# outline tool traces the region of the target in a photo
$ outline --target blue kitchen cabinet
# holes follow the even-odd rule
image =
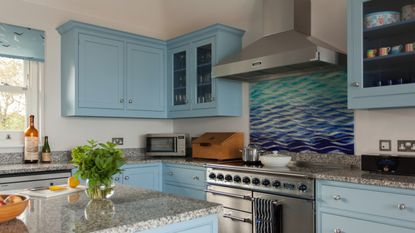
[[[218,216],[216,215],[209,215],[203,217],[197,218],[187,221],[181,222],[160,227],[161,228],[152,229],[144,231],[136,232],[139,233],[218,233]]]
[[[390,233],[404,233],[415,232],[415,212],[413,211],[415,206],[415,190],[400,189],[367,185],[328,181],[318,181],[316,188],[316,200],[317,211],[316,215],[317,227],[317,233],[322,233],[333,232],[340,233],[344,232],[363,233],[367,232]]]
[[[143,112],[139,115],[144,115],[147,113],[153,113],[153,116],[159,116],[165,114],[165,76],[165,61],[166,59],[165,50],[161,48],[155,48],[140,44],[128,43],[127,48],[127,110],[130,112]]]
[[[201,200],[206,200],[206,196],[204,191],[206,186],[206,169],[203,167],[185,165],[171,164],[163,164],[163,192],[174,194],[180,196],[188,197]]]
[[[218,24],[172,39],[167,42],[168,50],[167,94],[168,114],[169,118],[205,117],[214,116],[240,116],[242,113],[242,82],[233,80],[212,78],[211,73],[213,66],[224,59],[239,52],[241,48],[242,42],[243,31],[220,24]]]
[[[150,118],[166,118],[165,97],[166,87],[165,83],[166,75],[166,42],[159,40],[73,21],[69,21],[57,29],[61,35],[61,115],[66,116],[90,116],[113,117]]]
[[[126,185],[148,189],[158,191],[162,191],[162,164],[158,163],[150,164],[141,164],[127,165],[123,167],[122,179],[122,183]]]
[[[365,109],[386,108],[409,107],[415,106],[415,69],[413,69],[413,62],[415,58],[415,53],[411,51],[405,52],[405,44],[415,42],[415,36],[413,30],[415,27],[415,20],[400,21],[392,24],[368,28],[365,25],[365,16],[371,13],[382,11],[396,11],[401,12],[402,7],[410,3],[404,0],[397,0],[393,1],[383,0],[348,0],[348,106],[352,109]],[[396,53],[389,52],[384,56],[380,56],[379,48],[390,48],[398,45],[402,45],[401,51],[397,50]],[[368,56],[368,50],[376,49],[377,53],[375,57]]]

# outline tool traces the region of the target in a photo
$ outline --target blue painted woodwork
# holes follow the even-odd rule
[[[238,52],[241,48],[243,31],[219,24],[214,25],[176,38],[168,41],[164,41],[73,21],[69,21],[57,29],[61,35],[61,115],[66,116],[130,117],[135,118],[174,118],[220,116],[240,116],[242,112],[242,82],[238,81],[222,79],[212,79],[210,74],[211,67],[225,58]],[[180,52],[185,52],[185,66],[183,70],[186,80],[184,89],[179,92],[180,86],[174,87],[174,57]],[[201,72],[206,83],[199,83],[197,77]],[[202,63],[203,58],[211,62]],[[182,78],[176,75],[176,80]]]
[[[415,232],[415,214],[413,210],[415,201],[415,190],[398,189],[386,187],[367,185],[328,181],[317,181],[316,188],[316,200],[317,212],[316,216],[317,224],[317,233],[333,232],[336,228],[344,232],[351,232],[356,233],[373,232],[388,233],[386,232],[403,233]],[[397,208],[401,204],[405,204],[406,208],[402,209]]]
[[[31,28],[24,27],[18,26],[2,23],[0,23],[0,56],[30,60],[44,61],[44,45],[45,35],[44,31],[38,30]]]
[[[166,42],[151,38],[73,21],[69,21],[57,29],[61,34],[61,115],[66,116],[89,116],[112,117],[153,118],[166,118],[165,95],[166,87],[165,83],[166,57]]]
[[[197,218],[187,221],[168,225],[154,229],[152,229],[144,231],[140,231],[140,233],[217,233],[218,231],[218,216],[216,215],[209,215],[203,217]]]
[[[334,72],[317,72],[309,75],[250,83],[250,142],[261,145],[261,147],[269,151],[311,152],[310,151],[324,154],[331,153],[354,154],[354,112],[347,109],[347,75],[345,71],[339,70]]]
[[[211,26],[176,38],[168,41],[168,58],[167,81],[168,87],[167,91],[168,117],[173,118],[199,117],[216,116],[240,116],[242,109],[242,82],[224,79],[216,79],[211,77],[211,67],[226,58],[240,51],[242,42],[243,31],[220,24],[216,24]],[[177,70],[175,56],[184,51],[186,52],[186,63],[185,67],[186,79],[186,97],[184,102],[178,101],[177,95],[181,95],[177,89],[179,86],[174,81],[177,76]]]
[[[163,165],[163,192],[165,192],[181,196],[184,196],[196,199],[205,200],[206,196],[204,192],[206,184],[206,169],[203,167],[185,165],[169,164],[168,163]]]
[[[159,163],[152,163],[150,164],[141,164],[127,165],[123,167],[123,171],[122,175],[123,183],[124,184],[147,189],[158,191],[162,191],[162,165]]]
[[[413,41],[413,35],[403,34],[406,33],[412,33],[415,23],[409,21],[403,24],[390,25],[383,27],[368,30],[364,30],[364,15],[366,14],[364,6],[369,3],[381,4],[378,10],[371,6],[370,12],[389,9],[392,8],[390,6],[384,7],[383,4],[393,4],[393,7],[400,11],[401,7],[408,3],[405,1],[353,0],[348,0],[348,106],[351,109],[393,108],[402,107],[410,107],[415,106],[415,85],[413,77],[409,77],[408,74],[413,75],[413,54],[404,54],[392,57],[378,57],[374,59],[365,59],[364,55],[367,49],[377,48],[391,46],[408,43]],[[404,84],[397,85],[399,78],[403,78]],[[395,74],[391,77],[388,73],[395,68]],[[387,85],[388,80],[392,80],[393,85]],[[376,86],[377,82],[382,82],[382,86]],[[367,72],[365,66],[372,67]],[[360,85],[353,85],[356,83]]]

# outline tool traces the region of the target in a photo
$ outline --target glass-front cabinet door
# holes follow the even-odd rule
[[[213,66],[215,61],[214,56],[214,46],[213,39],[209,39],[201,41],[194,44],[193,49],[194,54],[195,68],[194,72],[195,76],[193,99],[194,108],[209,108],[214,107],[215,97],[214,93],[215,89],[214,82],[211,75],[212,69],[212,64]]]
[[[373,108],[406,107],[415,105],[415,32],[415,1],[411,0],[357,0],[349,0],[349,73],[349,107],[354,108]]]
[[[171,55],[170,53],[171,59],[172,75],[170,76],[173,80],[169,80],[172,82],[171,88],[172,86],[171,94],[172,96],[171,101],[171,105],[172,110],[187,110],[190,108],[189,97],[189,68],[188,70],[189,64],[189,50],[185,47],[183,48],[179,48],[172,50]]]

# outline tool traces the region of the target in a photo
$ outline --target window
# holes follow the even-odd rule
[[[0,147],[23,147],[23,132],[27,125],[27,119],[30,114],[35,114],[36,126],[40,130],[39,120],[40,114],[39,107],[41,76],[43,67],[43,63],[35,61],[31,61],[19,59],[0,57]]]

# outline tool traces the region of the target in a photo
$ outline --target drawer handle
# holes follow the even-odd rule
[[[124,180],[125,178],[125,180],[129,180],[129,176],[125,176]]]
[[[406,209],[406,205],[402,203],[400,204],[398,204],[398,208],[399,210],[403,210]]]
[[[172,172],[168,172],[169,177],[170,176],[173,176],[175,174]]]
[[[342,233],[342,230],[338,228],[336,228],[336,230],[335,228],[333,232],[336,233]]]
[[[193,176],[193,180],[198,180],[201,179],[197,176]]]
[[[119,181],[119,177],[117,177],[116,176],[115,181]]]
[[[333,198],[334,200],[338,201],[342,199],[343,198],[339,195],[334,195]]]
[[[228,218],[234,221],[236,221],[248,223],[252,223],[252,220],[248,218],[242,218],[234,216],[231,216],[233,215],[226,213],[228,214],[224,214],[223,216],[224,218]]]

